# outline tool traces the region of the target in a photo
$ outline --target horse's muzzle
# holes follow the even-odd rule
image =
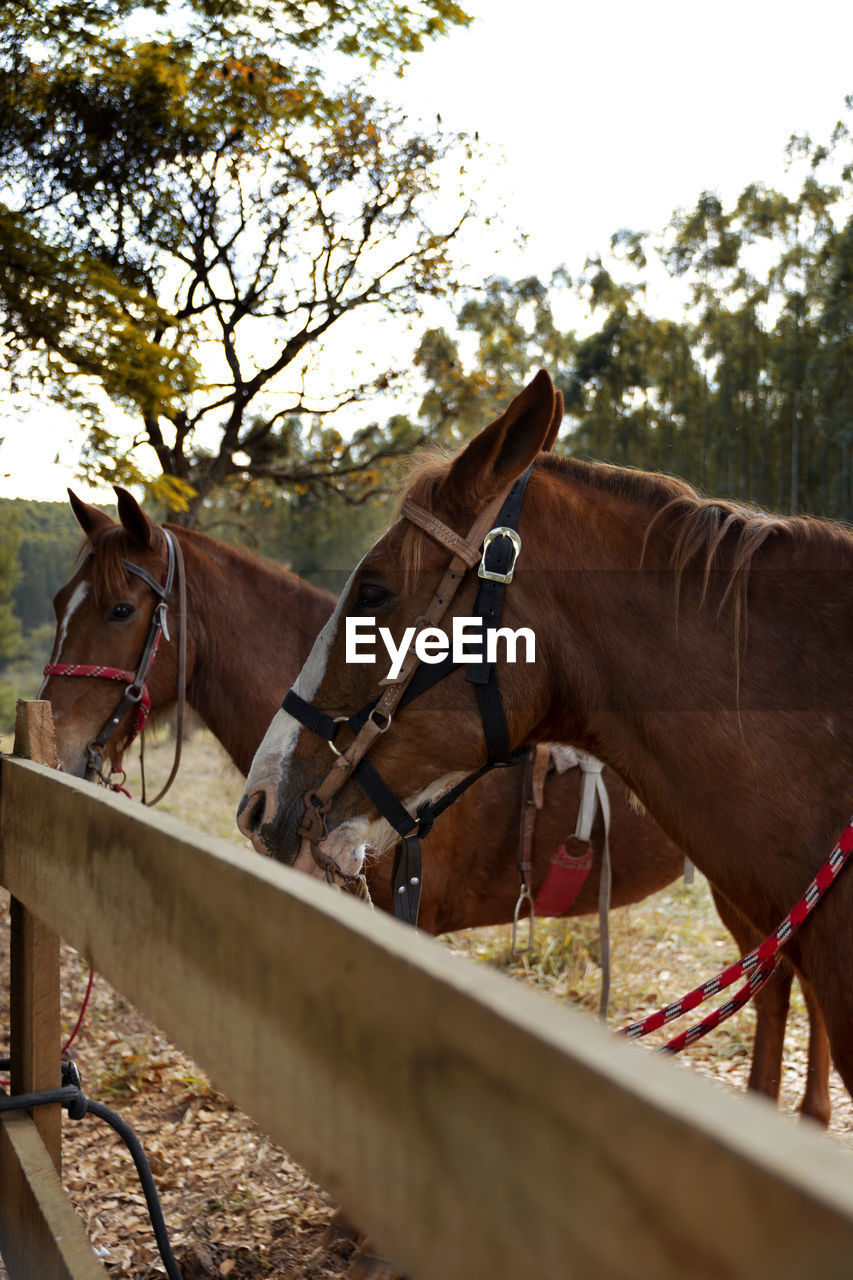
[[[239,804],[236,819],[238,828],[244,836],[250,840],[256,850],[284,863],[292,864],[299,854],[300,844],[298,830],[304,811],[304,804],[300,794],[285,808],[279,805],[277,793],[268,785],[245,790]]]

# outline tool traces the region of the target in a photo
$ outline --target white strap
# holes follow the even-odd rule
[[[598,906],[599,910],[600,944],[602,971],[602,981],[598,1016],[606,1020],[609,999],[610,973],[609,914],[612,878],[609,839],[611,815],[608,793],[603,780],[603,763],[586,752],[578,750],[578,761],[581,772],[581,786],[577,821],[574,836],[584,842],[589,843],[598,803],[601,808],[604,830],[604,837]]]
[[[596,811],[596,801],[600,789],[604,796],[601,809],[605,815],[605,829],[609,831],[609,805],[606,792],[601,777],[603,766],[602,762],[585,752],[577,750],[578,762],[581,772],[581,783],[578,812],[574,836],[585,843],[589,842]]]

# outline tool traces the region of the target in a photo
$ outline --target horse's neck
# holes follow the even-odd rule
[[[846,818],[853,784],[853,710],[848,671],[849,645],[837,626],[842,594],[850,590],[837,574],[800,575],[791,587],[776,580],[785,575],[757,573],[752,580],[746,641],[739,654],[724,582],[711,580],[704,599],[702,569],[684,575],[678,602],[665,544],[641,561],[648,515],[594,494],[594,511],[570,512],[564,533],[606,570],[552,575],[563,627],[553,665],[556,674],[551,693],[553,717],[544,727],[547,736],[583,745],[619,772],[665,829],[708,873],[721,864],[718,850],[784,843],[802,847],[824,840],[820,827]],[[588,533],[597,524],[601,556]],[[569,540],[565,559],[572,564]]]
[[[198,539],[186,538],[184,544],[188,597],[188,624],[194,640],[192,665],[187,677],[187,699],[242,772],[247,774],[257,747],[334,606],[334,598],[291,575],[216,542],[208,547]]]
[[[606,496],[594,494],[588,512],[582,504],[574,513],[564,535],[586,549],[590,571],[548,575],[563,623],[555,658],[556,680],[551,692],[551,712],[542,736],[582,746],[615,768],[676,840],[684,842],[682,797],[693,792],[694,812],[703,808],[703,798],[695,795],[698,774],[705,780],[724,762],[754,785],[749,746],[738,725],[735,643],[731,630],[718,619],[713,600],[698,608],[700,583],[684,581],[682,607],[678,610],[672,574],[641,567],[648,511],[633,511],[623,500],[608,506]],[[577,562],[569,541],[565,552],[569,565]],[[710,788],[705,793],[709,810],[714,804]],[[601,538],[600,554],[591,540]]]

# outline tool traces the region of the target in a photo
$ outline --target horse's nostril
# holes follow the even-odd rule
[[[258,832],[262,824],[265,810],[266,798],[264,791],[255,791],[257,792],[244,794],[239,803],[237,814],[237,826],[244,835],[250,838]]]

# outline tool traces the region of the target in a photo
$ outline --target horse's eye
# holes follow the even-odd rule
[[[355,607],[368,609],[375,608],[389,600],[390,594],[387,589],[378,585],[362,582],[359,587],[357,598],[355,602]]]
[[[114,606],[109,616],[109,621],[123,621],[132,617],[135,611],[134,606],[125,602],[120,602]]]

